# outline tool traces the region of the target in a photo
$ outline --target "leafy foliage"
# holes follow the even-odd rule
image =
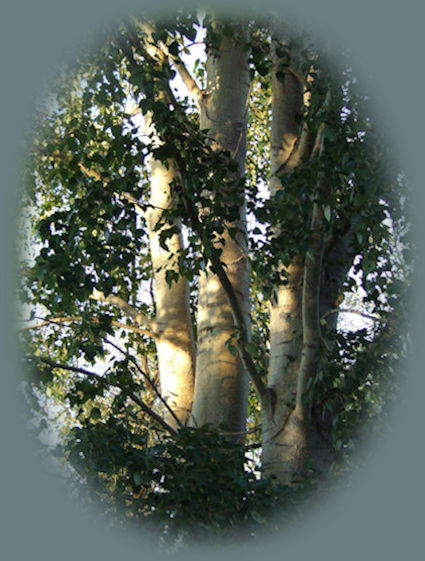
[[[278,506],[294,504],[294,492],[272,480],[258,478],[252,469],[240,469],[245,460],[242,448],[224,437],[219,431],[206,427],[198,428],[182,428],[175,439],[161,439],[155,444],[148,447],[149,436],[146,432],[135,434],[130,431],[124,419],[109,417],[106,421],[96,422],[90,421],[70,432],[68,444],[70,462],[85,481],[88,491],[102,497],[113,513],[122,512],[135,524],[143,523],[162,536],[166,543],[173,543],[179,535],[194,539],[213,539],[231,537],[236,530],[253,536],[266,527],[270,530],[274,512]]]

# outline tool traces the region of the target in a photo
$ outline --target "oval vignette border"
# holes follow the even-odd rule
[[[54,559],[97,558],[103,559],[158,558],[163,556],[149,545],[148,535],[138,539],[109,532],[94,524],[64,495],[60,484],[41,470],[25,430],[17,389],[18,370],[13,306],[16,283],[13,277],[14,210],[19,182],[20,164],[26,135],[31,131],[31,103],[41,92],[52,73],[59,68],[61,58],[76,50],[107,22],[112,22],[132,9],[153,7],[147,0],[124,0],[119,4],[112,0],[77,0],[71,2],[17,0],[3,5],[0,40],[3,63],[1,98],[1,150],[2,166],[0,241],[1,285],[0,299],[2,376],[0,414],[3,446],[1,468],[1,549],[8,558]],[[421,409],[424,390],[423,364],[424,318],[424,297],[415,281],[412,298],[414,357],[409,366],[409,382],[401,393],[400,404],[389,420],[389,428],[383,442],[375,443],[369,464],[351,479],[350,489],[339,492],[324,504],[315,505],[304,525],[282,534],[281,540],[260,541],[246,550],[238,550],[237,544],[223,552],[209,548],[202,552],[203,559],[226,558],[245,560],[293,555],[298,559],[356,560],[362,557],[391,560],[412,557],[422,549],[420,523],[422,519],[424,458]],[[419,254],[415,280],[424,277],[422,254],[424,195],[421,191],[422,157],[424,119],[419,102],[424,83],[423,66],[424,40],[420,38],[424,9],[411,0],[358,0],[355,4],[345,0],[263,0],[262,13],[269,9],[288,13],[320,34],[330,34],[334,42],[346,48],[359,70],[359,82],[378,102],[371,106],[394,148],[414,190],[413,211],[414,232]],[[157,0],[155,8],[180,8],[185,2]],[[181,553],[186,561],[199,558],[201,551]],[[248,7],[241,2],[227,3],[242,13]],[[226,2],[211,1],[197,4],[216,8]]]

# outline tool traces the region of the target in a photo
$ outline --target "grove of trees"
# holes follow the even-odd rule
[[[363,430],[374,431],[374,418],[384,418],[397,389],[396,373],[408,349],[404,304],[410,269],[405,179],[373,121],[365,97],[357,89],[355,74],[342,55],[331,60],[291,23],[269,16],[262,20],[222,18],[210,13],[183,12],[162,21],[132,16],[105,35],[104,40],[66,66],[41,104],[25,173],[22,298],[27,319],[22,330],[28,374],[26,392],[38,431],[45,425],[58,431],[58,453],[71,471],[76,486],[101,500],[102,508],[122,522],[149,523],[173,540],[179,535],[223,535],[235,528],[267,527],[275,508],[290,512],[307,490],[347,470]],[[347,318],[362,317],[361,328],[347,327]]]

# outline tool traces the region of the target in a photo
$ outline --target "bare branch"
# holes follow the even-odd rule
[[[175,67],[187,89],[189,93],[196,105],[199,110],[201,107],[203,97],[203,93],[183,62],[180,57],[170,55]]]
[[[36,316],[28,320],[23,321],[31,321],[34,319],[41,320],[36,324],[22,326],[19,331],[26,331],[34,329],[39,329],[47,325],[60,325],[64,323],[81,322],[83,317],[79,316],[58,317],[50,318],[41,318]]]
[[[115,326],[123,329],[129,331],[143,335],[145,335],[154,339],[158,339],[158,335],[156,332],[136,326],[127,324],[114,320],[113,319],[112,324],[112,325],[116,325]]]
[[[358,315],[367,319],[368,319],[375,321],[382,322],[386,321],[382,318],[378,316],[362,312],[363,311],[353,309],[339,308],[335,308],[331,310],[329,310],[322,315],[320,319],[322,320],[329,316],[330,315],[337,313],[345,313]]]
[[[135,403],[146,413],[167,431],[167,432],[173,436],[177,436],[177,431],[156,413],[147,405],[139,398],[132,392],[128,394],[134,403]]]

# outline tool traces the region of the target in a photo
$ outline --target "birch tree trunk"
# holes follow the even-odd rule
[[[304,256],[295,256],[291,263],[284,268],[288,282],[278,287],[275,301],[271,302],[270,315],[270,360],[268,378],[268,387],[272,394],[271,407],[262,407],[263,421],[262,464],[265,472],[276,476],[284,483],[290,483],[296,473],[302,472],[307,454],[309,434],[309,412],[302,401],[308,376],[315,367],[316,331],[310,329],[312,323],[319,319],[312,311],[319,302],[319,293],[315,294],[314,302],[308,301],[314,291],[320,288],[320,280],[312,272],[312,265],[305,264]],[[274,29],[272,41],[272,109],[270,190],[272,195],[285,188],[282,176],[288,175],[310,155],[314,145],[312,132],[304,125],[299,125],[305,103],[309,100],[296,71],[296,53],[287,46],[284,27]],[[290,68],[286,66],[285,51],[290,57]],[[323,248],[319,247],[317,259],[321,261]],[[284,81],[278,77],[284,71]]]
[[[225,343],[235,335],[235,327],[229,302],[217,276],[209,271],[201,275],[199,285],[196,379],[193,412],[193,423],[199,426],[208,423],[214,426],[224,424],[230,432],[241,433],[245,430],[248,388],[248,379],[239,357],[232,354]],[[247,100],[249,88],[248,55],[244,47],[246,42],[245,33],[235,25],[233,37],[222,37],[219,47],[208,54],[207,67],[207,86],[201,107],[200,123],[201,129],[209,129],[212,147],[217,150],[228,150],[240,166],[236,175],[243,175],[246,146]],[[225,229],[223,236],[225,241],[220,260],[226,265],[226,271],[246,319],[246,325],[249,325],[249,274],[244,235],[245,227],[245,209],[241,207],[239,220],[231,225],[240,231],[233,240]],[[214,30],[220,32],[219,24],[213,23]]]
[[[153,268],[155,288],[156,326],[158,337],[156,341],[161,390],[162,396],[182,424],[187,424],[192,407],[195,376],[195,350],[189,302],[189,289],[187,280],[181,277],[169,287],[166,281],[166,270],[177,270],[177,253],[183,246],[182,233],[174,234],[166,241],[167,249],[160,245],[160,230],[155,229],[163,210],[169,208],[172,203],[170,186],[175,176],[175,171],[170,161],[168,169],[162,162],[151,160],[151,186],[150,207],[147,213],[151,255]],[[163,411],[167,422],[175,428],[177,424],[176,420],[169,411]]]

